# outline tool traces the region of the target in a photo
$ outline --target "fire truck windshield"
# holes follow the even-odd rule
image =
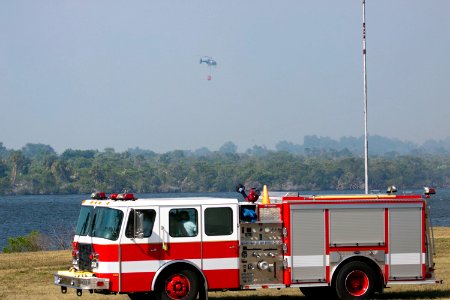
[[[93,215],[93,213],[94,207],[90,206],[82,206],[80,212],[78,220],[76,229],[75,234],[80,236],[84,236],[88,235],[90,227],[91,219]]]
[[[107,239],[112,240],[116,240],[119,236],[120,231],[123,217],[123,213],[122,211],[110,208],[102,207],[82,206],[77,224],[76,230],[75,234],[81,236],[87,236],[98,237]]]

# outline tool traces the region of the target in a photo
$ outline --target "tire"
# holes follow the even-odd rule
[[[336,278],[336,292],[339,299],[346,300],[363,299],[367,299],[372,297],[375,291],[376,279],[376,275],[373,269],[366,264],[362,262],[358,261],[354,261],[345,265],[339,272]]]
[[[173,270],[170,272],[164,272],[164,273],[158,282],[157,287],[156,285],[155,295],[158,300],[193,300],[197,298],[198,290],[198,279],[196,275],[193,271],[189,270]]]
[[[337,299],[337,297],[335,291],[332,287],[301,287],[300,290],[308,299],[326,300]]]

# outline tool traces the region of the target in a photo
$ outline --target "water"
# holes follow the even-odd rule
[[[32,230],[36,230],[48,237],[51,242],[50,248],[57,249],[63,241],[67,247],[70,243],[79,213],[81,201],[88,198],[88,195],[33,195],[31,196],[14,196],[0,197],[0,250],[7,245],[7,237],[15,237],[29,234]],[[442,189],[437,191],[437,194],[432,196],[428,202],[431,207],[431,214],[433,226],[445,226],[450,227],[450,189]],[[236,198],[239,194],[232,192],[228,193],[180,193],[138,194],[137,198],[158,197],[169,197],[200,196],[215,197]],[[301,194],[329,194],[338,192],[303,192]],[[341,191],[338,193],[355,193],[355,191]],[[422,191],[411,191],[415,193],[419,193]]]
[[[90,195],[29,195],[25,196],[0,196],[0,253],[7,244],[7,238],[27,235],[33,230],[37,230],[48,238],[50,243],[49,248],[54,249],[61,248],[60,245],[64,240],[64,247],[70,246],[80,209],[81,201],[89,198]],[[164,197],[177,197],[202,196],[217,197],[236,198],[237,193],[160,193],[158,194],[137,194],[137,198]]]

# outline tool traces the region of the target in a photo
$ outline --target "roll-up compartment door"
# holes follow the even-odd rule
[[[421,266],[424,259],[422,253],[422,213],[421,208],[389,208],[389,249],[390,279],[413,278],[422,277],[422,270]]]
[[[326,277],[325,233],[324,214],[324,209],[291,209],[291,218],[292,232],[291,236],[292,254],[292,282],[314,282],[325,281]]]
[[[338,209],[330,209],[330,242],[331,246],[355,246],[372,245],[377,246],[384,245],[385,236],[384,221],[384,208],[340,208]]]

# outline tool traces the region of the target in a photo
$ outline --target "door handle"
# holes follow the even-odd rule
[[[232,245],[234,246],[230,246],[229,248],[232,249],[236,248],[236,246]]]
[[[156,252],[157,250],[158,249],[154,248],[149,251],[153,252]]]
[[[166,243],[165,238],[166,235],[167,237],[167,233],[164,227],[165,226],[161,226],[161,230],[162,244],[162,249],[165,251],[169,250],[168,249],[168,243]]]

